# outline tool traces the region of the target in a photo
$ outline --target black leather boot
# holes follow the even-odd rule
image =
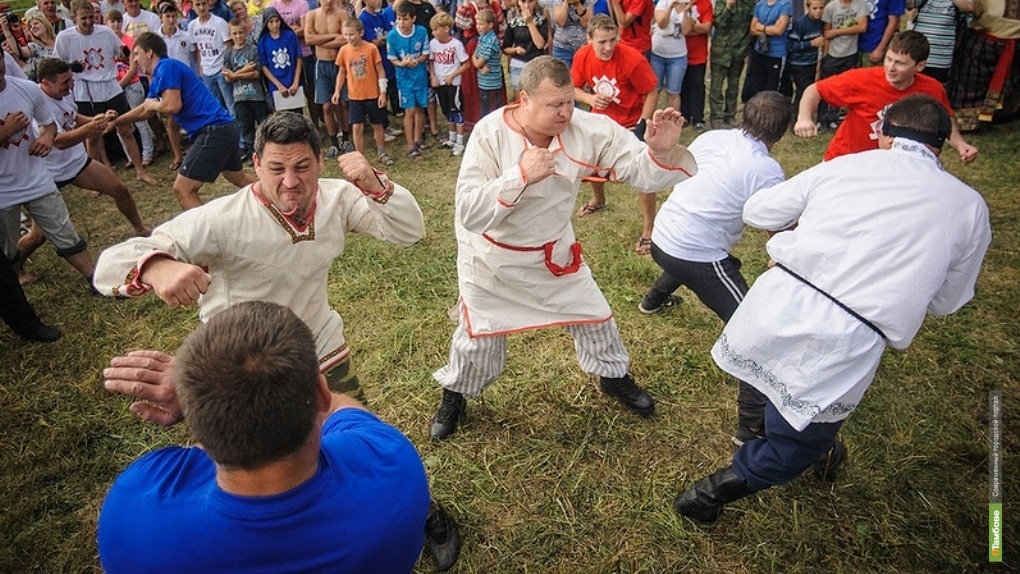
[[[731,466],[722,469],[702,479],[688,490],[676,498],[674,502],[674,507],[679,514],[705,523],[711,523],[718,519],[722,512],[724,504],[743,498],[755,492],[744,483],[736,474]]]

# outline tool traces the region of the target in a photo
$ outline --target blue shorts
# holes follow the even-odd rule
[[[398,85],[399,101],[400,107],[406,110],[413,108],[427,108],[429,100],[429,87],[426,85],[419,86],[408,90]]]
[[[335,63],[324,60],[317,60],[314,77],[315,87],[314,102],[318,104],[331,104],[339,68]],[[341,93],[343,99],[346,100],[345,94]],[[345,82],[343,92],[346,92],[346,84]]]
[[[201,128],[193,136],[193,144],[186,154],[178,173],[190,179],[206,183],[213,183],[222,172],[227,171],[231,172],[243,170],[240,156],[239,141],[240,135],[235,121],[230,121]]]
[[[378,99],[370,99],[366,100],[350,100],[349,104],[350,118],[351,125],[365,123],[366,117],[371,124],[380,125],[384,125],[387,119],[385,109],[378,107]]]

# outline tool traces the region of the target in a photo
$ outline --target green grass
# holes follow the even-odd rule
[[[429,472],[435,497],[449,506],[462,525],[464,544],[458,572],[973,572],[987,569],[987,391],[1000,388],[1005,393],[1004,440],[1006,477],[1016,466],[1018,416],[1010,399],[1017,391],[1020,290],[1020,232],[1016,201],[1018,125],[994,126],[970,137],[983,153],[974,166],[964,166],[947,150],[946,167],[984,193],[990,205],[995,235],[974,301],[953,317],[929,320],[908,352],[888,353],[867,398],[842,430],[851,455],[839,482],[825,487],[806,477],[730,505],[718,524],[703,529],[674,515],[671,499],[692,481],[725,464],[733,451],[728,438],[735,424],[736,383],[716,368],[707,353],[722,325],[686,291],[684,305],[657,316],[641,316],[635,306],[659,270],[651,260],[631,254],[641,223],[631,191],[611,185],[607,209],[574,223],[592,269],[615,312],[638,379],[659,401],[656,418],[642,421],[605,398],[576,365],[570,339],[561,329],[511,337],[506,371],[481,400],[469,404],[470,419],[449,442],[431,443],[426,431],[441,394],[429,374],[444,363],[453,326],[446,314],[457,298],[452,204],[457,162],[436,151],[422,162],[399,161],[390,174],[415,192],[425,214],[429,234],[408,250],[356,237],[330,273],[330,300],[344,315],[356,365],[374,410],[404,431],[418,447]],[[65,337],[55,345],[26,344],[4,328],[0,334],[0,464],[0,572],[85,572],[99,570],[94,539],[97,514],[106,489],[119,471],[145,451],[188,440],[186,428],[165,430],[136,421],[127,409],[129,400],[103,392],[100,372],[111,356],[139,348],[174,349],[198,321],[195,309],[170,309],[152,297],[126,301],[90,297],[74,271],[45,246],[28,265],[40,277],[27,294],[46,320],[62,329]],[[96,200],[71,187],[65,192],[77,226],[97,253],[131,231],[108,198]],[[130,183],[144,217],[155,224],[177,213],[164,156],[153,171],[164,183],[154,189]],[[788,136],[774,152],[790,176],[818,161],[827,139],[803,140]],[[748,232],[736,250],[750,281],[765,268],[764,233]],[[1006,503],[1020,496],[1015,482],[1006,482]],[[1018,536],[1013,522],[1007,519],[1006,546]],[[231,191],[222,183],[207,189],[207,197]],[[398,143],[389,152],[402,159]]]

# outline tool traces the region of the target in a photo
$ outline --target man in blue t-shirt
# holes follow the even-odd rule
[[[107,573],[134,572],[410,572],[423,548],[426,517],[431,502],[422,461],[409,439],[365,410],[356,400],[330,391],[320,370],[312,331],[288,308],[270,302],[245,302],[216,315],[186,339],[175,359],[150,350],[116,358],[104,373],[107,388],[155,401],[131,406],[141,417],[165,423],[186,417],[198,447],[169,447],[147,454],[128,467],[111,486],[98,519],[98,543],[101,565]],[[146,416],[158,410],[163,418]]]
[[[173,185],[174,193],[183,210],[203,204],[198,192],[205,183],[212,183],[221,174],[234,185],[242,187],[255,181],[243,170],[239,146],[239,132],[232,118],[189,67],[178,60],[167,57],[165,40],[154,33],[146,32],[136,38],[133,53],[141,69],[151,78],[148,97],[142,104],[117,119],[117,123],[133,123],[153,116],[157,113],[172,114],[177,123],[186,131],[193,144],[186,155]]]

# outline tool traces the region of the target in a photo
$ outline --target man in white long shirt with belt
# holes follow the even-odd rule
[[[457,182],[455,228],[458,243],[459,323],[453,335],[448,363],[432,375],[444,389],[442,402],[429,433],[436,440],[452,435],[465,411],[465,397],[475,397],[498,377],[505,363],[507,334],[555,326],[566,327],[574,338],[581,370],[600,377],[601,389],[638,414],[649,417],[654,411],[654,400],[628,375],[629,361],[609,307],[583,259],[570,222],[581,180],[593,174],[624,182],[646,193],[669,187],[696,172],[694,157],[678,142],[682,120],[676,109],[656,110],[643,143],[609,118],[576,110],[570,72],[562,62],[546,55],[529,62],[521,74],[520,105],[507,106],[479,121],[466,150]]]
[[[973,297],[976,279],[990,240],[988,208],[978,193],[943,170],[937,156],[953,128],[947,111],[932,97],[914,94],[887,109],[880,149],[835,158],[752,197],[744,207],[745,223],[777,233],[766,246],[776,266],[759,277],[730,320],[711,352],[718,366],[767,395],[764,437],[745,442],[733,456],[732,465],[702,479],[674,501],[678,513],[707,523],[717,519],[725,504],[760,490],[787,483],[814,464],[816,476],[831,481],[846,452],[836,436],[842,424],[859,403],[873,379],[885,348],[906,349],[920,328],[926,314],[945,315],[956,311]]]

